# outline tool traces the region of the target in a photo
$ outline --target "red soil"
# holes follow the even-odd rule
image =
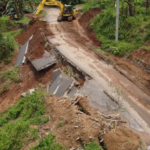
[[[96,9],[91,9],[85,13],[83,15],[79,20],[79,23],[85,32],[89,39],[93,41],[93,42],[96,46],[100,46],[101,44],[101,42],[96,39],[96,34],[90,27],[91,22],[94,17],[98,15],[101,11],[99,8],[94,8]]]
[[[29,60],[37,59],[38,58],[42,57],[45,49],[46,37],[47,36],[53,35],[50,29],[47,28],[47,26],[46,22],[37,20],[36,19],[32,19],[29,24],[29,25],[25,31],[21,34],[16,37],[15,38],[18,43],[22,45],[24,45],[31,36],[33,35],[33,38],[30,40],[29,45],[28,52],[26,56]]]

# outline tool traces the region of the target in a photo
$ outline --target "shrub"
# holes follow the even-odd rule
[[[90,143],[91,144],[84,145],[84,149],[87,150],[104,150],[94,141]]]
[[[24,121],[21,119],[17,119],[19,120],[15,120],[15,121],[5,125],[4,127],[0,129],[0,149],[3,150],[18,150],[24,145],[28,143],[29,141],[34,139],[38,137],[38,130],[36,129],[30,129],[29,126],[30,125],[28,121]]]
[[[9,62],[11,59],[11,57],[13,53],[16,48],[16,44],[14,40],[11,36],[3,36],[2,32],[1,34],[0,32],[0,48],[1,46],[0,55],[0,62],[4,61],[5,62]]]
[[[4,116],[0,118],[0,126],[4,126],[4,124],[8,123],[9,120],[16,119],[21,116],[25,121],[27,120],[31,122],[29,123],[34,123],[34,120],[38,125],[37,120],[40,121],[41,121],[41,117],[45,112],[45,106],[44,102],[45,98],[45,92],[39,90],[37,91],[36,92],[36,99],[35,96],[35,92],[31,95],[27,95],[23,98],[19,100],[19,102],[15,105],[9,108],[9,109],[6,114],[2,115]],[[38,106],[38,110],[37,108]]]
[[[19,102],[15,105],[11,107],[6,111],[2,114],[1,112],[0,117],[0,127],[1,125],[0,132],[0,149],[3,150],[18,150],[23,146],[27,144],[28,144],[29,141],[32,140],[36,139],[38,136],[38,129],[31,129],[30,126],[36,119],[38,123],[36,124],[41,124],[40,120],[41,121],[42,119],[42,123],[44,123],[48,121],[47,117],[42,118],[42,116],[45,112],[45,102],[44,104],[45,96],[45,92],[42,91],[38,89],[36,92],[36,99],[35,96],[35,92],[31,95],[26,95],[26,97],[19,100]],[[11,121],[11,122],[8,121],[12,120]]]
[[[39,143],[40,144],[36,144],[38,145],[29,149],[31,150],[40,150],[44,148],[46,150],[68,150],[65,148],[60,144],[56,142],[55,143],[54,136],[54,135],[50,133],[51,134],[49,134],[44,138],[46,139],[42,139]]]

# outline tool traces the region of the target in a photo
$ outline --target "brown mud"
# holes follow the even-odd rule
[[[69,149],[73,149],[80,148],[83,146],[83,141],[86,145],[87,144],[93,141],[97,141],[98,145],[103,146],[103,142],[99,142],[104,140],[100,138],[102,137],[102,135],[106,135],[104,141],[108,146],[108,150],[116,150],[110,148],[109,145],[112,144],[112,141],[107,134],[116,137],[114,136],[119,134],[123,136],[119,139],[117,139],[119,144],[120,143],[121,143],[123,148],[127,150],[131,150],[135,148],[134,146],[139,147],[140,145],[140,141],[139,137],[135,134],[128,130],[119,129],[120,124],[117,124],[111,128],[109,128],[109,130],[105,124],[109,121],[108,120],[99,114],[96,109],[94,109],[89,106],[88,99],[81,97],[77,97],[76,101],[77,99],[80,102],[75,104],[72,100],[65,98],[58,98],[53,95],[52,95],[47,98],[46,103],[46,112],[45,116],[49,117],[50,121],[44,125],[40,126],[42,127],[36,126],[30,126],[33,128],[38,128],[40,132],[40,136],[42,133],[43,137],[43,138],[50,132],[54,134],[55,136],[55,140],[60,143],[64,146]],[[22,150],[26,150],[30,148],[31,146],[35,145],[37,141],[33,141],[28,145],[21,149]],[[115,129],[113,128],[117,128],[115,130],[110,133],[108,132]],[[88,110],[88,114],[83,110]],[[129,145],[131,149],[126,149]],[[128,144],[127,141],[125,141],[129,139],[130,141]],[[123,141],[122,140],[122,139],[127,139]],[[83,104],[82,106],[79,104]],[[103,134],[104,132],[105,130],[105,134]],[[114,144],[112,146],[116,144],[114,142]]]
[[[141,148],[142,149],[144,149],[140,146],[142,146],[142,144],[138,136],[131,131],[123,129],[120,128],[115,131],[111,131],[106,134],[105,133],[104,140],[105,146],[106,146],[108,150],[137,150]]]
[[[150,58],[149,60],[150,56],[150,51],[149,49],[150,45],[150,41],[147,41],[146,43],[137,50],[136,50],[129,54],[128,59],[131,63],[135,65],[141,69],[150,73]]]
[[[30,89],[31,89],[40,84],[46,84],[50,82],[53,71],[54,70],[62,67],[61,63],[51,67],[42,71],[36,72],[36,71],[32,66],[28,60],[27,63],[19,67],[19,74],[21,78],[21,82],[19,83],[11,83],[6,91],[0,95],[0,111],[4,111],[6,109],[10,106],[16,103],[21,96],[21,94],[25,92]],[[45,42],[46,44],[45,37],[47,35],[52,35],[51,31],[48,29],[46,23],[37,19],[32,19],[27,27],[24,32],[16,37],[15,38],[18,43],[22,45],[25,44],[28,39],[33,35],[33,37],[31,41],[29,43],[29,50],[27,54],[27,57],[30,59],[38,58],[41,57],[44,52],[45,48]],[[0,75],[1,73],[1,72],[5,71],[14,66],[19,51],[17,50],[14,54],[11,61],[8,65],[0,64],[3,66],[0,66]],[[47,50],[50,51],[50,47],[48,45]],[[3,85],[0,86],[3,87]]]
[[[80,25],[83,29],[85,32],[85,33],[88,37],[96,46],[100,46],[101,44],[101,42],[100,41],[96,39],[96,33],[91,29],[90,25],[92,21],[93,18],[97,16],[97,15],[101,13],[101,10],[98,8],[94,8],[96,9],[91,9],[83,14],[83,15],[81,18],[80,17],[78,21]]]

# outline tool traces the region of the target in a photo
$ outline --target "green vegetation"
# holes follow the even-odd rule
[[[14,37],[20,34],[23,30],[23,28],[20,28],[21,24],[28,24],[30,20],[30,19],[26,18],[28,17],[23,17],[21,20],[17,21],[12,21],[8,18],[10,17],[0,17],[0,45],[1,49],[0,54],[0,63],[3,62],[7,63],[10,62],[12,56],[14,52],[17,48],[18,47],[18,43],[15,41]]]
[[[96,1],[89,1],[83,9],[84,13],[90,9],[91,8],[98,8],[102,9],[102,12],[96,16],[93,20],[91,24],[91,28],[96,32],[96,38],[102,42],[102,44],[101,48],[107,52],[109,52],[115,55],[122,56],[140,47],[145,42],[150,39],[150,28],[149,30],[150,22],[150,10],[149,6],[146,5],[144,0],[141,1],[135,0],[130,3],[129,0],[126,2],[124,1],[120,2],[120,7],[119,28],[119,42],[115,44],[115,28],[116,12],[115,1],[107,0],[106,0],[102,2],[98,0],[94,0]],[[128,1],[129,3],[129,10],[128,7]]]
[[[19,100],[19,102],[15,105],[11,107],[6,111],[0,115],[0,127],[1,125],[0,132],[0,144],[1,150],[18,150],[23,146],[26,144],[28,144],[29,141],[37,138],[38,136],[38,130],[36,129],[31,129],[29,126],[32,124],[40,124],[45,123],[41,121],[46,119],[41,116],[45,113],[45,99],[46,93],[38,89],[36,92],[36,94],[34,93],[31,95],[26,95],[26,97]]]
[[[63,121],[59,121],[58,126],[57,124],[57,128],[61,127],[65,124],[64,123]]]
[[[11,55],[12,57],[13,53],[15,50],[17,46],[17,44],[11,35],[7,35],[7,36],[1,33],[0,34],[0,45],[1,49],[0,54],[0,62],[9,62],[11,59]]]
[[[16,24],[19,24],[20,23],[28,25],[30,21],[31,20],[27,17],[23,16],[24,17],[20,20],[19,21],[15,21]]]
[[[86,145],[84,143],[84,149],[87,150],[104,150],[94,141]]]
[[[2,86],[2,90],[1,88],[0,94],[1,94],[7,90],[11,83],[16,82],[17,82],[17,83],[21,81],[21,79],[19,75],[18,68],[19,67],[14,67],[12,68],[8,69],[10,70],[5,71],[0,74],[0,83]]]
[[[46,150],[68,150],[61,145],[62,144],[57,143],[54,139],[54,135],[50,133],[50,134],[47,135],[44,140],[41,140],[39,144],[36,144],[38,145],[32,148],[29,149],[31,150],[40,150],[44,148]]]

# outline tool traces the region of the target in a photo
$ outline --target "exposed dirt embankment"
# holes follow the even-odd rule
[[[40,84],[45,84],[51,81],[51,77],[54,69],[61,68],[61,64],[56,65],[51,68],[46,69],[37,73],[35,70],[27,60],[27,63],[22,66],[19,67],[19,75],[21,79],[21,82],[17,83],[15,82],[9,85],[8,89],[0,95],[0,111],[2,111],[6,109],[8,107],[16,103],[20,97],[22,93],[28,91],[26,90],[31,89]],[[44,52],[44,50],[50,51],[51,49],[48,45],[46,48],[45,43],[46,43],[45,36],[50,35],[52,35],[51,30],[47,28],[47,26],[46,22],[41,21],[32,19],[34,20],[31,20],[28,26],[24,32],[16,37],[15,38],[18,43],[22,45],[24,45],[31,36],[32,34],[33,36],[32,40],[30,40],[29,45],[27,56],[32,59],[41,57]],[[8,66],[1,67],[5,69],[1,69],[0,67],[0,74],[4,71],[8,70],[9,68],[14,66],[16,59],[17,56],[19,52],[17,51],[12,58],[11,64],[6,65]],[[1,85],[2,87],[4,86],[2,85]]]
[[[116,116],[108,116],[108,118],[103,116],[97,112],[97,110],[90,107],[87,99],[83,97],[77,97],[77,99],[73,101],[69,99],[65,98],[58,98],[52,95],[51,95],[47,98],[46,103],[46,112],[45,116],[48,116],[50,119],[50,121],[44,125],[40,126],[32,126],[32,128],[38,128],[40,132],[39,134],[43,133],[42,134],[44,138],[45,137],[47,133],[52,132],[55,136],[55,140],[60,143],[67,148],[71,150],[81,148],[83,145],[83,143],[87,144],[93,141],[96,141],[98,145],[102,146],[103,148],[104,142],[107,147],[107,150],[121,150],[120,147],[123,149],[128,150],[136,150],[141,146],[140,139],[136,134],[131,131],[119,128],[120,124],[118,120],[116,123],[110,121]],[[35,145],[33,144],[37,141],[33,141],[28,145]],[[26,146],[21,150],[27,150],[27,146]],[[120,120],[120,117],[117,118]],[[104,150],[106,149],[104,146]],[[104,140],[103,138],[104,135]],[[30,148],[29,146],[28,149]]]
[[[141,69],[145,71],[150,72],[150,40],[148,41],[143,45],[145,46],[143,46],[137,50],[133,51],[129,56],[128,58],[131,62],[132,63]]]
[[[101,42],[96,39],[96,34],[90,27],[91,22],[94,17],[98,15],[101,11],[99,8],[94,8],[96,9],[91,9],[83,14],[83,16],[79,19],[79,23],[85,32],[88,37],[88,39],[89,37],[91,41],[92,40],[96,46],[100,46],[101,44]]]
[[[31,60],[39,58],[43,56],[44,52],[45,48],[46,49],[45,45],[46,41],[46,36],[48,36],[53,35],[50,29],[48,29],[47,24],[46,22],[37,20],[36,19],[32,19],[29,24],[28,28],[21,34],[16,37],[15,38],[18,43],[22,45],[24,45],[31,36],[33,35],[33,38],[30,40],[29,45],[28,53],[27,53],[26,57]]]

